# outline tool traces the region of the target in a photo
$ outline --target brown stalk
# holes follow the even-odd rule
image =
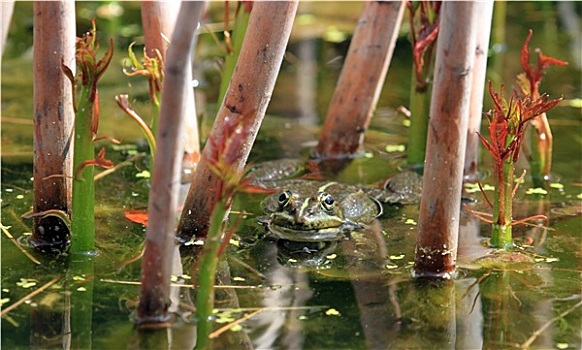
[[[54,209],[69,213],[72,193],[72,137],[74,117],[71,81],[62,73],[61,62],[70,67],[75,67],[75,16],[74,3],[65,1],[34,2],[34,48],[33,52],[34,82],[34,150],[33,181],[34,193],[33,212],[41,212]],[[65,224],[56,217],[34,217],[32,234],[29,240],[32,246],[41,249],[64,249],[69,239],[69,231]]]
[[[475,45],[478,28],[476,19],[484,4],[473,2],[443,2],[440,13],[441,23],[436,50],[435,72],[430,114],[426,159],[424,171],[422,197],[420,206],[419,229],[416,246],[415,273],[417,277],[444,279],[450,278],[456,263],[463,170],[464,153],[467,137],[469,103],[475,54]]]
[[[225,129],[227,121],[244,117],[244,122],[248,127],[247,131],[238,135],[242,139],[238,148],[229,156],[233,173],[242,172],[269,102],[284,54],[297,8],[297,1],[287,2],[258,2],[254,5],[246,35],[232,79],[209,136],[209,140],[219,140]],[[204,149],[201,160],[192,179],[192,184],[182,212],[177,233],[179,241],[186,242],[193,238],[205,238],[208,232],[210,215],[218,202],[224,182],[212,169],[211,160],[216,151],[213,142],[208,142]]]
[[[136,318],[137,324],[148,324],[154,326],[167,326],[171,270],[174,247],[173,232],[178,203],[178,187],[180,183],[180,152],[182,148],[181,127],[185,118],[183,104],[185,97],[189,90],[189,83],[184,77],[190,63],[196,28],[204,6],[205,2],[182,2],[172,39],[172,45],[168,52],[164,82],[160,117],[159,130],[156,142],[157,147],[148,206],[149,217],[142,268],[140,298]]]
[[[473,75],[471,87],[471,91],[469,113],[469,121],[467,135],[467,141],[464,162],[464,180],[473,180],[478,179],[479,149],[479,139],[477,134],[480,130],[482,120],[483,100],[486,75],[486,69],[488,58],[488,52],[492,18],[493,12],[493,1],[487,1],[482,8],[483,10],[477,18],[479,30],[477,34],[475,52],[475,62],[473,68]]]
[[[351,156],[361,150],[365,132],[369,124],[377,103],[391,59],[405,7],[405,3],[401,1],[395,1],[377,2],[365,2],[365,3],[355,32],[325,120],[314,156],[324,158],[342,158]]]

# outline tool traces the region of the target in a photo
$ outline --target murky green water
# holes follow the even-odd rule
[[[256,219],[261,195],[240,195],[234,209],[246,212],[227,254],[224,285],[217,294],[217,329],[247,315],[241,329],[226,330],[215,339],[215,348],[342,348],[461,348],[507,348],[530,345],[535,348],[581,348],[580,274],[582,270],[581,221],[582,146],[580,108],[564,104],[549,113],[555,137],[554,160],[555,185],[545,195],[528,194],[529,180],[521,187],[515,209],[516,218],[542,213],[550,217],[548,227],[516,226],[514,235],[523,245],[521,252],[533,261],[528,263],[477,265],[474,260],[490,252],[482,243],[490,228],[464,213],[461,225],[458,275],[452,282],[426,286],[411,280],[410,268],[413,261],[418,211],[416,206],[385,207],[386,214],[366,232],[341,242],[320,255],[293,254],[265,236]],[[143,159],[100,180],[96,190],[97,244],[100,253],[85,270],[73,263],[67,266],[65,257],[55,259],[32,253],[41,264],[33,263],[9,240],[7,231],[17,239],[31,232],[31,222],[19,219],[32,205],[32,80],[27,31],[21,28],[2,63],[2,238],[1,297],[3,310],[48,283],[54,283],[2,317],[2,347],[7,348],[193,348],[196,336],[194,319],[186,311],[169,331],[137,333],[131,320],[138,294],[140,261],[123,264],[140,253],[145,228],[124,218],[125,211],[146,208],[148,182],[135,176],[146,167]],[[313,147],[347,48],[347,42],[335,43],[321,39],[322,32],[353,29],[361,4],[342,4],[341,9],[330,15],[323,8],[314,38],[298,25],[289,49],[294,58],[286,60],[251,160],[258,161],[307,155]],[[385,152],[385,145],[405,144],[407,131],[394,109],[408,102],[410,62],[408,41],[403,37],[399,40],[374,122],[366,137],[367,157],[356,159],[337,179],[353,183],[372,183],[394,172],[402,162],[402,152]],[[508,4],[508,49],[501,74],[508,86],[519,69],[518,50],[530,27],[535,30],[531,48],[541,46],[546,54],[570,61],[569,40],[554,13],[541,10],[555,7],[526,2]],[[147,90],[144,82],[122,76],[120,62],[126,52],[119,48],[111,68],[105,76],[101,91],[101,133],[121,139],[128,148],[108,149],[108,155],[117,163],[146,148],[134,124],[118,110],[112,98],[117,93],[129,93],[142,101]],[[570,101],[581,96],[580,70],[573,65],[566,68],[552,68],[542,84],[542,90]],[[206,103],[198,108],[206,114],[203,130],[207,130],[208,116],[213,115],[217,73],[212,62],[215,52],[209,37],[199,39],[205,47],[198,76]],[[131,20],[138,21],[137,3],[125,5],[125,23],[110,23],[123,45],[139,32]],[[193,304],[194,289],[175,287],[183,311]],[[25,27],[30,4],[16,3],[17,25]],[[186,258],[178,282],[190,283],[191,270]],[[80,17],[89,16],[98,3],[87,3],[79,8]],[[485,210],[480,194],[466,193],[480,200],[476,209]],[[139,104],[142,114],[149,113],[146,102]],[[305,11],[313,11],[317,4],[305,4]],[[482,170],[491,165],[484,154]]]

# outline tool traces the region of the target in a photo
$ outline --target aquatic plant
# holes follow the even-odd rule
[[[469,104],[474,72],[471,68],[475,58],[475,46],[479,23],[476,19],[483,11],[483,6],[488,6],[487,2],[443,2],[440,14],[442,20],[436,49],[434,87],[431,98],[430,115],[430,125],[427,136],[426,159],[424,166],[422,196],[420,206],[419,223],[414,271],[415,277],[422,278],[449,279],[454,271],[457,257],[461,193],[462,189],[464,155],[469,114]]]
[[[225,230],[224,219],[231,207],[236,194],[240,192],[249,193],[269,193],[273,192],[250,184],[251,178],[243,178],[245,172],[238,171],[234,166],[236,162],[238,150],[246,141],[243,136],[249,132],[250,124],[246,122],[244,116],[230,118],[225,121],[223,132],[216,137],[209,139],[212,151],[207,159],[211,171],[222,180],[220,187],[213,190],[218,193],[219,199],[211,215],[208,233],[205,239],[199,266],[197,267],[198,279],[198,288],[196,301],[198,322],[197,327],[197,341],[196,348],[201,349],[209,348],[209,335],[212,330],[212,311],[214,307],[214,292],[215,276],[219,260],[228,245],[237,224],[232,225],[229,230]]]
[[[149,93],[149,99],[152,106],[152,121],[149,127],[152,134],[155,137],[158,127],[158,122],[160,110],[160,103],[162,88],[164,73],[164,64],[162,56],[159,50],[155,50],[156,54],[156,57],[149,57],[144,47],[143,60],[139,60],[133,51],[133,45],[136,43],[131,43],[128,48],[128,55],[131,65],[124,67],[124,73],[128,76],[136,76],[140,75],[146,77],[148,81]],[[150,142],[150,151],[154,154],[152,147]],[[135,120],[135,116],[131,115]]]
[[[530,122],[536,131],[531,154],[529,158],[534,184],[539,186],[549,175],[551,165],[552,137],[546,113],[550,109],[559,103],[561,99],[550,100],[546,94],[540,94],[539,87],[544,69],[551,65],[563,65],[567,63],[542,54],[540,50],[536,50],[538,54],[538,61],[534,70],[529,64],[530,56],[528,45],[533,33],[531,29],[521,49],[520,60],[524,72],[517,77],[517,88],[512,94],[508,102],[503,96],[503,85],[500,94],[493,91],[491,81],[489,85],[489,92],[493,100],[494,108],[487,114],[490,124],[488,128],[490,141],[478,134],[483,144],[494,159],[494,168],[493,173],[496,190],[492,203],[481,188],[487,202],[493,209],[493,216],[492,220],[474,213],[481,219],[492,224],[492,235],[490,241],[490,246],[508,249],[513,248],[512,233],[512,226],[536,219],[545,219],[544,215],[536,215],[517,220],[512,218],[512,201],[519,185],[523,181],[524,173],[514,186],[515,166],[522,148],[528,122]]]
[[[157,57],[149,57],[144,47],[143,61],[139,60],[133,51],[133,45],[136,43],[131,43],[128,48],[128,54],[130,65],[124,67],[124,73],[128,76],[143,76],[147,78],[149,89],[149,99],[152,106],[152,120],[149,126],[134,109],[129,101],[128,95],[124,94],[117,95],[115,99],[119,107],[138,124],[149,146],[151,159],[150,164],[150,170],[153,170],[156,150],[156,145],[155,136],[157,132],[160,109],[160,103],[164,72],[164,64],[162,56],[159,50],[155,50]]]
[[[331,167],[335,173],[342,169],[353,156],[361,152],[364,139],[364,134],[368,127],[380,95],[391,60],[405,6],[403,2],[365,2],[362,9],[348,52],[322,127],[317,146],[313,153],[313,157],[326,160],[326,167]]]
[[[251,11],[253,5],[252,1],[238,1],[234,17],[234,27],[230,33],[229,2],[225,0],[224,40],[225,40],[226,51],[222,73],[221,83],[219,88],[218,103],[221,103],[225,95],[235,68],[245,35],[247,29]]]
[[[547,95],[536,96],[519,94],[515,89],[508,102],[503,96],[503,85],[500,93],[494,92],[490,81],[489,84],[489,92],[493,101],[493,110],[485,114],[489,120],[489,140],[480,134],[478,135],[483,144],[493,158],[493,178],[496,189],[492,203],[488,198],[481,186],[481,190],[487,202],[493,208],[493,218],[490,220],[480,215],[477,217],[492,224],[492,235],[490,241],[490,246],[508,249],[513,248],[512,233],[512,226],[521,223],[535,219],[546,218],[542,215],[537,215],[518,220],[513,220],[512,213],[512,201],[525,173],[516,182],[514,177],[515,167],[518,158],[528,122],[555,106],[561,99],[550,100]]]
[[[290,34],[297,7],[297,1],[288,2],[258,2],[254,3],[245,40],[241,49],[236,69],[230,81],[229,87],[215,119],[210,135],[223,133],[224,125],[229,119],[239,116],[245,116],[250,127],[245,135],[240,135],[246,139],[238,149],[232,151],[236,154],[235,161],[232,165],[238,172],[243,170],[247,159],[270,100]],[[211,214],[219,200],[215,189],[223,187],[222,180],[212,171],[207,160],[213,152],[211,143],[207,143],[200,161],[192,178],[192,184],[184,206],[178,227],[177,238],[182,243],[206,237]]]
[[[551,170],[552,158],[553,138],[546,113],[542,112],[531,120],[531,124],[535,132],[531,135],[531,152],[528,156],[531,174],[535,187],[544,187],[545,181],[549,179]],[[563,66],[568,64],[568,63],[543,54],[539,48],[534,51],[538,54],[538,60],[534,69],[530,64],[530,54],[528,45],[533,34],[531,29],[521,49],[520,61],[523,71],[517,78],[517,83],[521,96],[529,96],[533,99],[538,99],[540,96],[539,88],[543,75],[545,69],[552,65]]]
[[[159,130],[156,139],[156,160],[154,164],[151,183],[151,189],[148,200],[148,214],[150,219],[147,227],[144,253],[142,263],[140,298],[136,315],[136,322],[143,328],[163,328],[169,326],[170,316],[168,312],[172,263],[175,252],[174,233],[178,204],[178,193],[180,182],[180,170],[182,143],[181,131],[186,116],[183,104],[189,91],[189,81],[184,80],[185,72],[189,69],[196,31],[205,3],[201,2],[182,2],[172,37],[172,44],[168,50],[163,90],[170,93],[162,93]]]
[[[70,214],[72,179],[71,139],[73,130],[74,114],[70,83],[59,68],[62,62],[74,62],[75,50],[75,7],[73,2],[35,2],[31,5],[34,10],[34,26],[33,35],[34,39],[32,72],[34,77],[33,81],[34,117],[34,149],[33,166],[34,182],[33,222],[32,235],[27,241],[38,250],[63,252],[68,247],[70,240],[70,226],[58,216],[49,216],[42,214],[52,210],[61,211],[64,218],[68,219]],[[3,18],[3,25],[11,22],[9,18]],[[2,103],[5,107],[5,98],[6,94],[2,94]],[[10,13],[3,8],[2,16]],[[3,109],[2,119],[7,118]],[[3,139],[2,146],[8,145]],[[6,134],[13,134],[7,130]]]
[[[180,2],[166,1],[146,1],[141,3],[141,13],[144,35],[144,44],[145,42],[144,54],[150,57],[157,58],[160,64],[164,62],[166,58],[166,53],[170,43],[170,38],[176,26],[175,24],[180,10]],[[186,118],[183,125],[181,138],[184,138],[183,150],[182,169],[183,175],[191,173],[199,161],[200,155],[200,146],[197,117],[194,94],[191,84],[189,92],[185,97],[186,99],[182,106],[185,110]],[[189,82],[193,82],[192,75],[192,65],[188,65],[183,75],[183,79]],[[159,112],[159,106],[154,106],[153,110],[153,134],[157,133],[156,128],[157,120]]]
[[[78,98],[74,98],[76,118],[75,122],[73,168],[73,189],[71,211],[71,221],[73,236],[71,247],[71,251],[89,253],[94,251],[94,185],[93,172],[94,166],[109,168],[113,166],[112,162],[105,158],[105,149],[101,149],[96,157],[94,141],[98,140],[96,137],[99,119],[99,104],[97,83],[107,68],[113,56],[113,40],[110,39],[109,46],[101,60],[97,60],[97,52],[100,46],[96,41],[96,30],[95,23],[93,19],[91,30],[77,40],[76,49],[76,63],[78,70],[77,80],[71,70],[63,63],[62,68],[66,76],[70,79],[73,86],[73,97],[78,94]]]
[[[410,32],[410,39],[413,51],[413,64],[409,104],[410,116],[410,125],[407,152],[407,159],[409,164],[423,164],[425,158],[431,93],[431,80],[434,63],[433,58],[433,53],[439,30],[439,14],[441,6],[441,1],[421,1],[417,2],[407,1],[406,4],[409,12]]]

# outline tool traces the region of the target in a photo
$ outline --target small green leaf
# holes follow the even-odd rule
[[[237,332],[241,330],[242,330],[242,326],[239,324],[235,324],[237,325],[233,325],[230,329],[230,331]]]
[[[405,224],[413,225],[417,225],[417,222],[415,220],[408,218],[410,219],[406,219]]]
[[[151,177],[151,173],[147,170],[143,170],[142,172],[136,174],[137,179],[138,178],[142,178],[149,179]]]
[[[401,144],[398,144],[394,145],[386,145],[385,147],[385,151],[389,153],[398,152],[404,152],[406,148],[405,145]]]
[[[529,188],[526,192],[526,194],[530,195],[531,194],[536,194],[545,195],[548,193],[545,189],[538,187],[536,188]]]
[[[34,279],[20,278],[20,282],[17,282],[16,285],[25,289],[30,288],[36,285],[37,285],[37,281]]]
[[[325,311],[325,313],[326,315],[331,316],[337,316],[341,315],[339,311],[334,308],[331,308]]]
[[[334,43],[340,43],[346,40],[347,36],[348,35],[344,32],[339,30],[337,27],[333,26],[329,26],[326,31],[323,35],[323,39],[326,41]]]

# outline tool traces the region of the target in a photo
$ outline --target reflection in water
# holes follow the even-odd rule
[[[259,264],[267,267],[263,272],[266,277],[265,284],[273,287],[264,291],[260,298],[262,306],[273,311],[262,312],[247,322],[251,330],[250,334],[255,348],[260,349],[277,348],[298,349],[303,348],[306,333],[303,329],[302,317],[306,312],[304,307],[314,294],[310,288],[306,270],[300,269],[288,268],[277,262],[277,248],[275,244],[266,244],[262,253],[263,259]]]
[[[317,38],[311,38],[298,43],[298,50],[297,54],[299,61],[297,75],[297,106],[300,108],[298,121],[300,125],[307,126],[314,126],[318,125],[318,117],[316,108],[317,74]]]

